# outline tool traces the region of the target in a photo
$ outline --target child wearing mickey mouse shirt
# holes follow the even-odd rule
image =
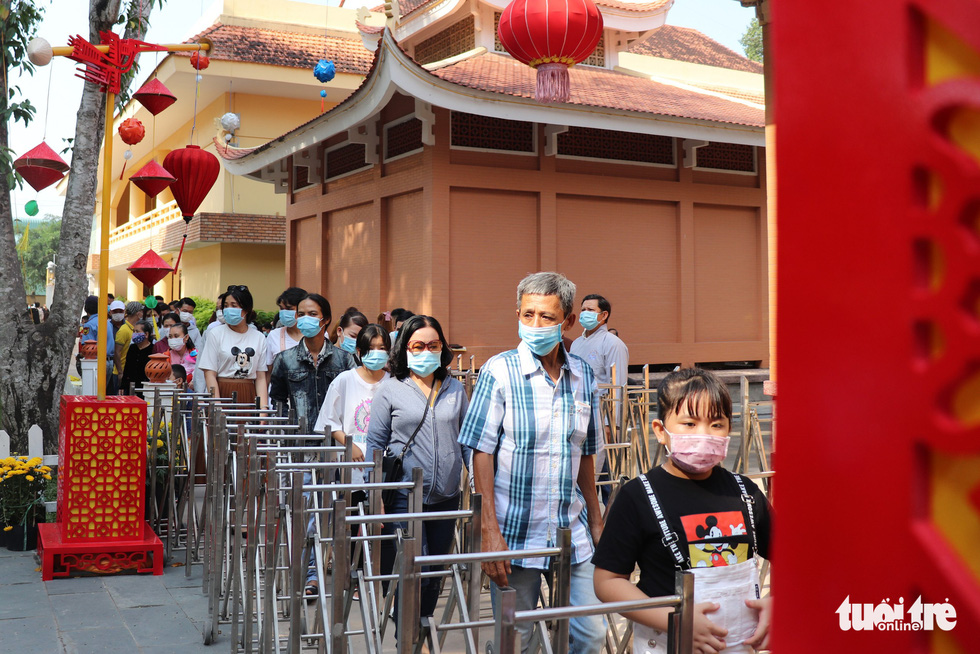
[[[597,597],[604,602],[631,600],[675,594],[675,570],[692,569],[695,577],[694,653],[748,653],[767,646],[771,611],[771,596],[760,600],[757,556],[769,558],[770,508],[767,499],[754,483],[721,467],[727,452],[732,406],[727,387],[712,373],[698,369],[685,369],[669,374],[658,388],[659,418],[653,424],[658,441],[666,446],[670,457],[663,465],[625,484],[607,513],[603,533],[592,561],[595,566],[594,584]],[[638,610],[623,614],[634,622],[634,654],[658,654],[666,651],[668,617],[672,608]],[[629,579],[637,565],[641,573],[636,587]]]

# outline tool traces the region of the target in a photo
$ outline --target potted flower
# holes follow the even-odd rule
[[[44,504],[43,495],[47,480],[51,480],[50,467],[42,465],[42,459],[38,457],[29,459],[24,456],[13,456],[0,460],[0,517],[6,537],[7,549],[14,551],[22,551],[36,548],[37,536],[36,525],[43,513]]]

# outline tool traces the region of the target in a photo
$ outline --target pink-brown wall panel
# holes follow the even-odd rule
[[[707,205],[694,205],[694,250],[695,342],[704,342],[765,340],[766,316],[761,311],[761,299],[764,294],[763,275],[766,254],[762,247],[760,212],[754,208]]]
[[[348,307],[354,306],[361,310],[372,320],[376,317],[379,300],[378,272],[380,261],[380,244],[381,224],[373,203],[365,203],[328,213],[329,235],[327,246],[327,296],[337,317]]]
[[[402,307],[417,313],[428,313],[431,309],[430,277],[431,273],[431,222],[428,212],[424,210],[423,194],[420,190],[391,197],[385,200],[384,218],[386,222],[388,263],[387,294],[383,309]]]
[[[517,345],[516,285],[527,273],[536,271],[538,258],[537,194],[477,189],[452,188],[450,192],[450,232],[449,319],[439,316],[451,341],[467,347],[467,356],[474,355],[478,365],[494,354]]]
[[[320,247],[321,239],[320,220],[315,216],[291,221],[293,257],[292,262],[292,284],[311,291],[320,288],[321,252]]]

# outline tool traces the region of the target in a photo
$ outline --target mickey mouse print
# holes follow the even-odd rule
[[[234,359],[235,365],[235,371],[233,377],[237,379],[245,379],[250,378],[250,374],[255,357],[255,351],[252,347],[248,347],[241,349],[236,346],[231,348],[231,354]]]
[[[733,565],[748,560],[749,547],[745,519],[741,511],[723,511],[725,512],[695,514],[681,517],[687,542],[689,546],[689,554],[692,567],[715,567]]]

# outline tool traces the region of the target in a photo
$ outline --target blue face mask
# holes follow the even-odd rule
[[[143,342],[147,339],[147,334],[142,332],[135,332],[132,337],[132,343],[137,345]]]
[[[321,321],[314,317],[304,315],[294,322],[295,323],[300,332],[306,337],[311,338],[315,337],[321,330]]]
[[[372,350],[363,356],[361,360],[363,365],[368,369],[374,371],[380,370],[382,368],[387,364],[389,357],[388,353],[383,350]]]
[[[242,322],[243,317],[242,314],[242,309],[237,307],[233,307],[229,308],[224,308],[222,312],[226,325],[234,326]]]
[[[389,332],[390,339],[392,343],[394,343],[398,335],[398,330],[394,330],[394,331]]]
[[[582,311],[579,317],[579,321],[583,328],[587,330],[591,330],[599,326],[598,313],[593,311]]]
[[[340,349],[352,354],[356,352],[356,339],[350,337],[345,334],[344,333],[343,338],[339,344]]]
[[[426,377],[434,373],[441,363],[441,353],[434,353],[426,350],[417,355],[407,351],[407,363],[410,370],[420,377]]]
[[[279,313],[280,322],[287,328],[292,327],[297,324],[296,314],[296,310],[280,310]]]
[[[519,335],[522,340],[531,350],[535,355],[542,356],[549,354],[561,340],[561,324],[545,327],[528,327],[519,321]]]

